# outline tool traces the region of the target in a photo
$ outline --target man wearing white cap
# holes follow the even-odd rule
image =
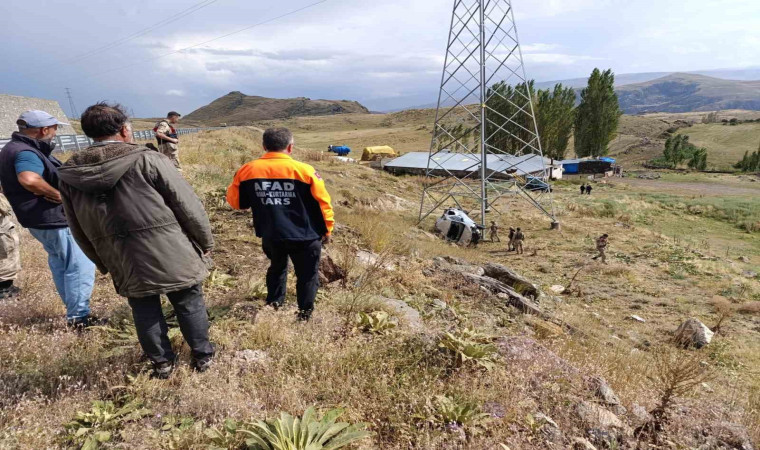
[[[70,233],[61,202],[61,197],[58,188],[58,170],[62,163],[51,154],[55,147],[54,139],[59,125],[66,125],[44,111],[33,110],[23,113],[17,121],[19,131],[14,133],[10,142],[5,145],[0,153],[0,182],[18,220],[41,243],[48,254],[48,261],[56,287],[66,307],[67,325],[80,330],[97,322],[90,314],[89,302],[94,283],[95,266],[84,254]]]

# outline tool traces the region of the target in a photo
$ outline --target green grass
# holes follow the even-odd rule
[[[708,151],[708,167],[727,169],[740,160],[746,151],[751,152],[757,150],[760,143],[760,123],[748,123],[733,126],[718,124],[698,124],[680,131],[689,136],[690,142],[699,147],[706,147]]]

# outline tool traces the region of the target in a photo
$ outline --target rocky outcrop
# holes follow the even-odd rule
[[[472,275],[481,276],[484,274],[484,270],[481,266],[474,265],[460,258],[447,256],[443,257],[437,257],[433,259],[433,268],[438,271],[449,273],[471,274]]]
[[[495,279],[507,285],[522,296],[535,300],[540,296],[540,290],[538,286],[526,278],[510,269],[500,264],[488,263],[483,268],[485,276]]]

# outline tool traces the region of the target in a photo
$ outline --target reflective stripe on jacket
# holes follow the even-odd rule
[[[260,158],[244,165],[236,174],[232,183],[227,189],[227,201],[234,209],[247,209],[251,207],[256,235],[266,240],[275,241],[307,241],[317,239],[332,233],[334,222],[330,196],[326,190],[324,181],[312,166],[292,159],[289,155],[278,152],[268,152]]]

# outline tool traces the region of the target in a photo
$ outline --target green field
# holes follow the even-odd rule
[[[752,152],[758,149],[760,142],[760,123],[748,123],[732,126],[717,124],[700,124],[679,131],[689,136],[692,143],[708,149],[708,165],[717,168],[728,168],[741,159],[746,151]]]

